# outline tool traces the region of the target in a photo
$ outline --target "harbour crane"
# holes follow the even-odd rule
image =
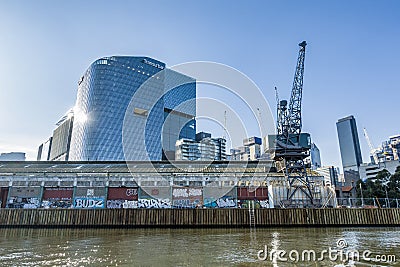
[[[287,194],[286,199],[280,204],[284,207],[312,207],[316,206],[314,198],[314,185],[309,181],[304,160],[309,155],[309,151],[311,147],[311,142],[310,133],[301,133],[302,123],[301,110],[303,83],[305,54],[307,42],[304,41],[299,44],[299,51],[295,73],[291,94],[290,101],[284,100],[279,100],[277,90],[275,87],[277,102],[277,131],[276,135],[268,135],[268,149],[276,163],[277,170],[282,171],[285,175],[287,186]]]
[[[379,164],[379,160],[377,152],[379,152],[379,149],[376,149],[372,143],[367,132],[366,128],[364,127],[363,129],[364,135],[367,141],[368,145],[370,149],[370,154],[372,157],[374,161],[374,164]]]

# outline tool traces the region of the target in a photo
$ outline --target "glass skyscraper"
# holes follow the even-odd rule
[[[194,79],[166,68],[164,63],[147,57],[114,56],[99,59],[93,62],[79,81],[77,100],[74,109],[74,122],[70,147],[69,160],[73,161],[84,160],[155,160],[172,159],[175,152],[175,141],[181,138],[187,138],[194,139],[196,128],[195,122],[196,110],[196,83]]]
[[[358,174],[358,168],[362,162],[362,158],[356,123],[354,116],[349,116],[338,120],[336,124],[339,142],[341,156],[343,169],[345,173],[345,180],[346,178],[346,171],[350,176],[350,173]]]
[[[316,144],[315,143],[311,143],[310,153],[310,157],[311,169],[315,170],[316,169],[321,167],[322,166],[321,161],[320,151]]]

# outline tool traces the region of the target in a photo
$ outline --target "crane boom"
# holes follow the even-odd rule
[[[369,147],[371,151],[375,148],[374,147],[368,135],[366,128],[364,127],[363,129],[364,135],[367,141]]]
[[[289,134],[300,134],[302,126],[301,113],[301,107],[303,84],[304,69],[305,53],[305,48],[307,44],[305,40],[299,44],[300,48],[299,51],[299,55],[297,61],[296,69],[292,88],[290,101],[289,102],[289,115],[288,119],[289,125]]]
[[[373,158],[375,162],[373,163],[378,164],[379,160],[378,156],[376,152],[377,152],[377,150],[372,143],[367,132],[366,128],[364,127],[363,129],[364,135],[367,141],[368,145],[370,149],[370,154]]]

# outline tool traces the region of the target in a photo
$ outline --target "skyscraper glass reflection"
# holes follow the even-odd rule
[[[69,160],[161,160],[175,154],[175,141],[181,138],[187,138],[194,139],[196,127],[195,123],[196,107],[195,101],[196,95],[196,84],[194,79],[165,68],[165,63],[146,57],[113,56],[99,59],[93,62],[79,81],[77,100],[74,109],[74,122],[70,147]],[[130,136],[127,146],[123,147],[123,131]],[[131,123],[129,127],[124,127],[124,120],[126,116]],[[130,151],[128,159],[124,156],[124,149]],[[128,110],[128,106],[132,106],[132,110]],[[171,84],[177,86],[170,88]]]
[[[356,123],[354,116],[349,116],[338,120],[336,124],[339,142],[342,164],[344,171],[349,170],[354,170],[358,171],[358,168],[362,162],[362,158]]]

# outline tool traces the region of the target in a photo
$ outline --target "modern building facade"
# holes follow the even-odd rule
[[[375,179],[376,175],[381,171],[386,170],[390,172],[391,174],[395,174],[396,168],[400,166],[400,161],[398,160],[389,160],[391,161],[386,161],[380,162],[377,164],[371,164],[373,163],[367,164],[361,164],[359,170],[360,177],[362,180],[371,179]]]
[[[250,157],[250,151],[249,147],[243,146],[239,147],[233,148],[230,150],[230,159],[233,161],[248,161]]]
[[[199,141],[199,147],[201,156],[201,160],[221,160],[223,161],[227,159],[226,156],[226,140],[223,138],[205,138]]]
[[[181,139],[176,141],[176,145],[175,160],[191,160],[214,161],[223,161],[227,159],[226,150],[226,140],[223,138],[212,138],[210,133],[201,132],[196,134],[196,140],[186,139]]]
[[[199,142],[196,141],[191,139],[181,139],[176,141],[176,145],[175,158],[177,160],[189,160],[187,161],[199,160],[201,157],[201,155],[199,147]]]
[[[337,128],[338,137],[341,156],[344,175],[345,183],[349,184],[359,179],[359,167],[362,163],[362,159],[360,146],[357,129],[356,122],[354,116],[349,116],[338,120],[336,124]]]
[[[393,135],[395,136],[390,136],[388,140],[383,141],[380,147],[374,149],[370,152],[371,156],[371,163],[374,164],[385,163],[383,162],[399,160],[400,158],[400,135]]]
[[[240,161],[258,160],[261,156],[261,151],[262,139],[258,137],[251,137],[243,140],[243,146],[237,148],[231,149],[231,160]]]
[[[400,135],[396,135],[389,137],[389,140],[387,140],[383,141],[381,146],[373,151],[376,154],[371,156],[374,158],[374,155],[378,160],[378,162],[373,162],[376,163],[383,163],[387,161],[399,160],[400,154]]]
[[[73,111],[71,109],[66,115],[61,118],[57,124],[57,128],[53,132],[52,142],[50,151],[50,155],[49,160],[68,161],[69,159],[69,155],[71,139],[74,119]]]
[[[50,160],[50,156],[52,141],[53,137],[49,137],[48,139],[39,146],[38,151],[37,160],[40,161],[46,161]]]
[[[339,175],[339,168],[332,166],[324,166],[315,169],[316,172],[321,175],[324,176],[325,180],[326,183],[335,186],[333,187],[337,187],[340,186]]]
[[[183,138],[194,139],[196,131],[195,117],[196,113],[196,81],[192,78],[166,68],[164,63],[148,57],[114,56],[101,58],[92,63],[78,82],[78,90],[76,103],[73,109],[73,116],[68,116],[59,122],[50,143],[49,153],[46,158],[45,143],[40,146],[38,154],[38,160],[100,161],[137,160],[173,160],[175,156],[175,144],[177,140]]]
[[[11,152],[9,153],[1,153],[0,156],[0,161],[25,161],[26,157],[24,152]]]
[[[400,135],[397,135],[389,137],[389,142],[392,149],[393,156],[393,160],[400,160]]]
[[[311,143],[310,154],[309,161],[311,169],[314,170],[321,167],[322,166],[321,161],[320,151],[316,144],[315,143]]]

